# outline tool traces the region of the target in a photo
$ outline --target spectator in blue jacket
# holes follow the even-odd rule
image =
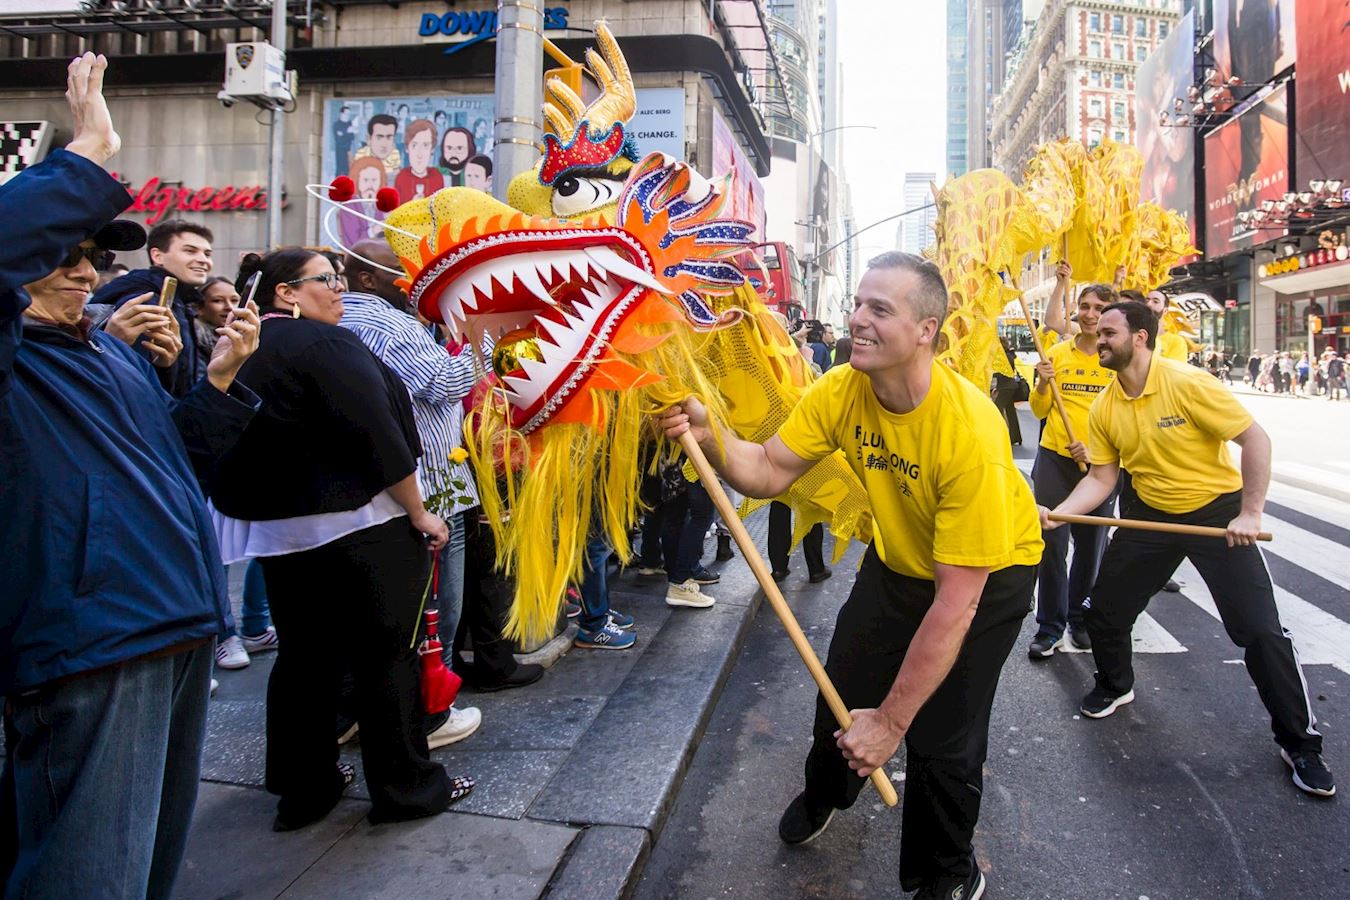
[[[92,330],[83,310],[107,250],[139,247],[144,231],[133,223],[112,221],[131,202],[126,190],[99,167],[121,146],[101,93],[106,59],[87,53],[70,63],[67,92],[75,122],[75,139],[0,188],[0,542],[6,558],[4,591],[0,591],[0,693],[4,698],[5,763],[0,788],[0,878],[4,896],[168,897],[184,850],[196,797],[214,641],[230,622],[225,577],[200,484],[254,413],[258,399],[233,378],[258,344],[257,312],[239,310],[222,331],[204,378],[177,403],[163,390],[151,366],[119,339]]]

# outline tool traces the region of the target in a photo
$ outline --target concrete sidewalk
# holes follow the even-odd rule
[[[211,705],[201,791],[187,855],[175,895],[182,898],[265,897],[395,897],[607,898],[624,896],[635,883],[654,840],[658,836],[762,596],[738,550],[735,559],[720,567],[723,580],[707,589],[718,601],[711,609],[671,609],[664,604],[665,578],[639,578],[633,569],[610,579],[612,607],[636,616],[638,642],[632,651],[570,650],[533,686],[485,695],[465,688],[456,704],[481,708],[484,723],[472,737],[431,754],[452,773],[473,776],[477,789],[446,814],[410,823],[371,826],[363,820],[369,806],[356,743],[343,748],[342,759],[355,765],[359,776],[339,806],[322,822],[291,834],[271,832],[276,798],[263,790],[265,693],[274,654],[257,655],[246,670],[216,672],[221,686]],[[762,548],[767,516],[762,510],[746,523]],[[795,570],[787,586],[806,577]]]

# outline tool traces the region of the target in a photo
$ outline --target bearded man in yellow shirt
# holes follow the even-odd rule
[[[1226,387],[1203,370],[1160,356],[1155,350],[1158,318],[1141,302],[1124,302],[1107,307],[1098,324],[1098,354],[1102,364],[1118,372],[1116,382],[1099,396],[1089,411],[1089,473],[1054,513],[1083,514],[1095,508],[1115,488],[1121,467],[1132,474],[1134,494],[1120,498],[1123,517],[1226,528],[1226,539],[1118,529],[1109,544],[1085,614],[1096,665],[1095,686],[1079,707],[1088,718],[1105,718],[1134,699],[1131,636],[1132,625],[1184,557],[1192,560],[1211,592],[1228,634],[1245,652],[1244,663],[1271,717],[1273,733],[1296,786],[1311,795],[1334,796],[1334,779],[1321,757],[1322,744],[1290,634],[1281,626],[1269,574],[1256,542],[1270,474],[1270,439]],[[1242,447],[1241,472],[1234,466],[1226,446],[1230,440]],[[1048,530],[1059,527],[1041,507],[1042,526]]]
[[[1091,284],[1080,290],[1077,303],[1077,334],[1046,349],[1047,360],[1036,365],[1037,383],[1030,399],[1032,414],[1045,422],[1032,473],[1036,503],[1050,508],[1064,500],[1084,476],[1077,465],[1087,463],[1088,410],[1097,396],[1114,382],[1115,372],[1100,363],[1097,353],[1097,324],[1102,311],[1116,299],[1115,291],[1107,284]],[[1062,644],[1067,627],[1070,642],[1082,650],[1092,646],[1083,619],[1084,603],[1092,587],[1108,537],[1106,527],[1075,524],[1069,528],[1044,532],[1045,550],[1040,567],[1037,600],[1037,631],[1027,651],[1032,660],[1050,658]],[[1075,439],[1071,442],[1062,417],[1054,409],[1050,380],[1056,381]],[[1091,514],[1109,515],[1116,499],[1113,491]],[[1071,569],[1068,563],[1070,536],[1075,547]]]
[[[854,346],[849,365],[833,367],[808,390],[777,434],[763,444],[743,441],[709,419],[703,406],[692,399],[666,413],[661,423],[672,440],[688,429],[730,485],[750,497],[778,497],[817,461],[841,449],[868,491],[874,513],[874,542],[867,550],[850,596],[838,616],[825,665],[855,721],[843,734],[822,699],[817,702],[813,744],[805,765],[805,788],[783,813],[778,832],[786,843],[805,843],[823,832],[836,810],[852,806],[871,771],[887,762],[904,741],[907,755],[900,865],[901,887],[922,897],[979,896],[985,886],[971,843],[979,812],[991,706],[1001,671],[1029,607],[1042,545],[1032,495],[1012,459],[1004,422],[987,394],[934,359],[934,346],[947,310],[947,293],[937,266],[914,255],[891,251],[873,260],[859,283],[849,324]]]

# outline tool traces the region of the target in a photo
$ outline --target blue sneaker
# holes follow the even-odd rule
[[[608,613],[608,618],[609,624],[621,630],[626,630],[634,627],[635,623],[634,617],[611,609]]]
[[[622,630],[607,622],[601,629],[592,632],[580,631],[574,640],[574,646],[581,648],[598,649],[625,650],[630,648],[634,645],[636,638],[634,634]]]

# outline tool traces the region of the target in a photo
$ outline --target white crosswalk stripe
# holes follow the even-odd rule
[[[1273,587],[1283,626],[1293,634],[1302,665],[1328,665],[1350,675],[1350,622],[1277,584]],[[1297,526],[1269,513],[1263,516],[1263,527],[1272,533],[1275,540],[1262,546],[1264,552],[1320,577],[1346,593],[1342,599],[1346,609],[1350,609],[1350,547]],[[1345,506],[1301,488],[1272,483],[1269,500],[1343,528],[1350,528],[1350,516]],[[1137,622],[1133,634],[1134,652],[1146,654],[1185,653],[1188,648],[1160,622],[1146,611]],[[1191,562],[1184,561],[1174,577],[1183,585],[1183,596],[1217,621],[1221,621],[1213,597]],[[1029,475],[1033,460],[1017,459],[1018,468]],[[1167,605],[1154,608],[1165,622],[1169,618]],[[1059,652],[1084,652],[1068,646]]]
[[[1282,624],[1292,635],[1303,665],[1324,664],[1330,665],[1350,675],[1350,624],[1284,589],[1277,584],[1274,593]],[[1187,560],[1178,568],[1177,577],[1185,584],[1183,595],[1217,620],[1221,619],[1211,593],[1192,564]]]

